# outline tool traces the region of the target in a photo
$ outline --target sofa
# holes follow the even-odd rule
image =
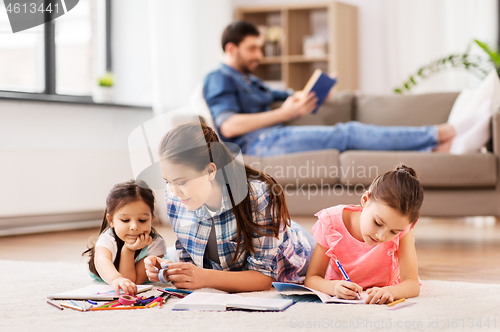
[[[499,169],[498,156],[500,152],[500,113],[495,113],[492,122],[492,138],[488,150],[466,155],[452,155],[445,153],[437,153],[402,151],[368,151],[352,150],[341,153],[337,150],[323,150],[268,157],[243,156],[245,163],[271,175],[281,184],[285,193],[289,210],[292,215],[311,215],[324,208],[339,204],[359,204],[361,196],[376,176],[395,167],[398,163],[403,163],[415,169],[424,188],[424,202],[421,212],[423,216],[444,216],[448,217],[471,216],[500,216],[500,187],[498,179]],[[369,124],[395,126],[419,126],[445,123],[458,93],[441,93],[410,95],[391,95],[377,96],[343,92],[337,94],[323,105],[316,114],[307,116],[290,122],[285,125],[333,125],[338,122],[357,121]]]

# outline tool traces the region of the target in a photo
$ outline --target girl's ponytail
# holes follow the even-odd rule
[[[420,211],[423,201],[424,195],[422,186],[417,178],[417,174],[414,169],[401,163],[393,171],[389,171],[377,177],[370,186],[369,190],[370,198],[392,207],[403,215],[408,217],[413,225],[418,219],[420,215]]]

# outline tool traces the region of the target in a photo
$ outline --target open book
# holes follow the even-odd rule
[[[321,299],[322,303],[335,303],[358,304],[364,304],[367,297],[367,294],[364,292],[360,294],[361,300],[353,299],[355,300],[340,299],[334,296],[331,296],[322,292],[300,285],[296,284],[287,283],[273,282],[273,286],[277,289],[280,294],[287,295],[309,295],[314,294]]]
[[[119,295],[123,295],[123,291],[118,294],[115,292],[113,287],[109,285],[90,285],[83,288],[78,289],[56,294],[46,296],[51,299],[62,299],[85,300],[113,300],[119,298]],[[153,285],[137,285],[138,293],[144,292],[149,290],[153,288]]]
[[[318,109],[324,101],[332,87],[333,87],[337,80],[336,78],[331,78],[320,69],[316,69],[302,91],[303,91],[305,95],[309,94],[312,91],[314,91],[316,96],[318,99],[317,103],[317,107],[311,113],[316,113]]]
[[[180,300],[173,305],[173,310],[211,310],[215,311],[236,310],[272,311],[281,311],[293,304],[293,301],[288,299],[267,298],[255,297],[245,297],[233,294],[201,292],[194,292]]]

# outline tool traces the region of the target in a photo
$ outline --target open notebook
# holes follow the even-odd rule
[[[364,292],[360,294],[361,299],[359,300],[355,299],[355,300],[340,299],[334,296],[331,296],[322,292],[314,290],[310,288],[301,285],[288,283],[273,282],[273,286],[277,289],[280,294],[287,295],[310,295],[315,294],[324,303],[335,303],[358,304],[364,304],[367,297],[367,294]]]
[[[115,292],[113,287],[109,285],[90,285],[83,288],[78,289],[56,294],[46,296],[51,299],[62,299],[85,300],[113,300],[124,294],[121,290],[120,295]],[[137,285],[138,293],[144,292],[149,290],[153,288],[153,285]]]
[[[246,297],[233,294],[201,292],[194,292],[174,304],[173,310],[211,310],[215,311],[236,310],[270,311],[281,311],[293,304],[293,301],[288,299],[254,297]]]

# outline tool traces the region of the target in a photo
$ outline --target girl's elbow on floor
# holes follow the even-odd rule
[[[412,286],[411,296],[408,297],[418,297],[420,294],[420,285],[419,281],[415,281],[414,284],[413,288]]]

